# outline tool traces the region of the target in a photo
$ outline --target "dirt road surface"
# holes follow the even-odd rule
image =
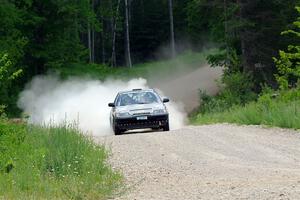
[[[300,199],[300,133],[295,131],[272,128],[267,128],[252,126],[239,126],[223,124],[196,127],[189,126],[182,129],[168,132],[152,132],[97,138],[98,142],[112,149],[111,163],[114,168],[122,171],[125,177],[126,188],[123,193],[115,198],[122,200],[163,200],[168,199],[172,200],[217,199]]]

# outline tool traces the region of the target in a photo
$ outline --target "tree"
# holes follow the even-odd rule
[[[171,53],[172,57],[175,57],[176,53],[175,46],[175,39],[174,26],[173,11],[173,0],[169,0],[169,11],[170,27],[170,32],[171,48]]]
[[[12,62],[9,60],[8,55],[9,54],[1,54],[0,52],[0,92],[1,96],[0,101],[0,115],[2,115],[3,114],[6,107],[6,105],[10,99],[9,94],[9,90],[11,82],[17,78],[22,74],[23,70],[21,69],[15,69]]]
[[[210,39],[220,44],[220,51],[216,54],[209,57],[209,61],[215,66],[227,66],[230,72],[238,70],[247,74],[252,74],[253,80],[255,84],[253,89],[259,92],[261,85],[265,83],[275,87],[275,80],[273,74],[276,73],[276,68],[271,58],[278,55],[278,49],[282,48],[287,44],[287,40],[279,37],[281,31],[285,29],[289,25],[289,21],[295,14],[292,7],[297,4],[299,0],[285,0],[270,1],[248,0],[200,0],[190,2],[188,8],[188,21],[190,30],[190,34],[196,42],[201,41],[205,41],[205,36],[201,36],[200,31],[207,30]],[[237,69],[233,63],[240,63]],[[232,58],[239,59],[233,62]]]
[[[125,0],[125,19],[126,35],[126,51],[127,63],[129,67],[132,67],[131,55],[130,42],[129,24],[129,9],[130,9],[128,5],[128,0]]]
[[[28,43],[28,38],[24,32],[25,31],[21,30],[19,24],[25,23],[24,19],[22,18],[23,14],[22,10],[21,10],[15,5],[10,1],[6,0],[2,0],[0,4],[0,52],[6,52],[17,61],[21,59],[24,55],[26,46]],[[32,19],[33,23],[35,19]]]
[[[88,7],[90,7],[90,10],[87,15],[88,18],[87,23],[88,23],[87,28],[87,37],[88,45],[89,57],[89,61],[90,63],[94,63],[95,61],[95,30],[97,27],[97,25],[99,26],[99,23],[96,19],[96,16],[94,12],[95,8],[95,0],[88,0]],[[98,23],[95,22],[97,21]],[[98,30],[99,28],[98,26]]]
[[[290,87],[295,87],[297,83],[298,85],[300,82],[300,47],[299,43],[295,45],[289,45],[288,48],[288,52],[282,51],[279,52],[279,58],[274,58],[274,60],[278,70],[278,74],[276,76],[277,81],[280,87],[280,89],[287,89]],[[292,29],[282,32],[282,35],[291,34],[292,34],[298,38],[300,38],[300,7],[295,7],[299,14],[298,20],[293,23],[296,29]]]
[[[157,57],[161,58],[165,57],[170,56],[171,53],[170,48],[168,48],[169,52],[164,55],[162,55],[161,47],[169,47],[170,45],[170,26],[168,4],[168,0],[164,1],[160,0],[154,0],[150,1],[142,0],[144,1],[138,0],[140,1],[132,1],[131,9],[130,34],[130,38],[131,54],[133,59],[134,57],[135,62],[141,62],[150,61],[157,58]],[[180,19],[183,20],[184,16]],[[176,25],[174,22],[174,26]]]
[[[114,68],[117,64],[116,51],[116,40],[117,24],[119,14],[120,2],[122,0],[118,0],[116,9],[115,13],[112,5],[112,2],[111,4],[112,20],[111,18],[112,28],[112,59],[111,57],[112,61],[112,65]]]

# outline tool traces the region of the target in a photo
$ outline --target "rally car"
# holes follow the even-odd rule
[[[125,132],[129,130],[150,128],[155,129],[161,129],[164,131],[169,131],[169,114],[165,105],[165,103],[169,102],[169,98],[161,98],[155,90],[151,89],[133,89],[135,90],[120,92],[118,93],[113,103],[109,103],[108,106],[111,107],[110,122],[115,135],[120,135]]]

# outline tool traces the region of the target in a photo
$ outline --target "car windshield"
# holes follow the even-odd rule
[[[117,100],[117,106],[123,106],[139,104],[147,104],[158,103],[159,101],[156,95],[152,92],[147,91],[145,92],[139,92],[125,93],[120,95]]]

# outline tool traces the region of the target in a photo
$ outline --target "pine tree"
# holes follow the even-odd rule
[[[280,51],[279,54],[279,58],[274,58],[278,71],[278,73],[276,76],[277,81],[280,87],[280,89],[287,89],[290,87],[294,87],[297,85],[295,84],[300,84],[300,47],[299,43],[294,45],[289,45],[288,47],[288,51]],[[296,29],[292,29],[282,32],[282,35],[291,34],[297,37],[298,38],[300,38],[300,7],[296,7],[297,12],[298,10],[299,16],[297,19],[298,20],[293,23]]]

